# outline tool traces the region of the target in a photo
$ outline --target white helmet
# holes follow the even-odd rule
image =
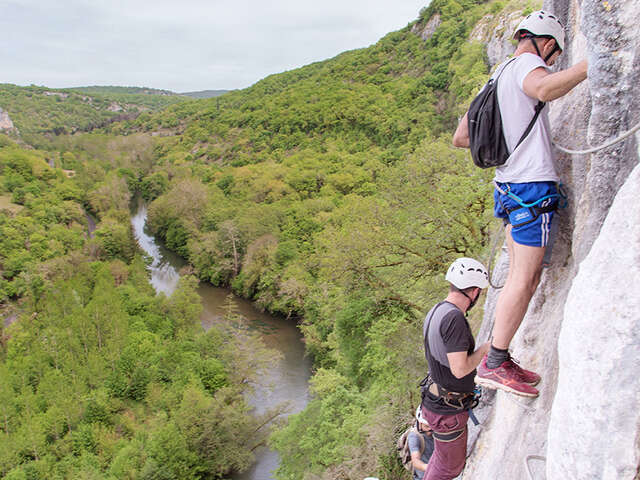
[[[561,50],[564,50],[565,44],[565,34],[563,25],[560,22],[554,15],[543,11],[535,11],[530,14],[520,22],[515,31],[514,38],[518,39],[518,34],[521,30],[525,30],[536,36],[545,36],[555,39],[558,46]]]
[[[488,273],[483,264],[476,260],[471,258],[463,257],[454,261],[449,268],[446,275],[446,280],[457,288],[461,290],[471,287],[478,287],[484,290],[488,285]]]
[[[419,405],[416,410],[415,419],[420,423],[428,426],[428,422],[424,418],[422,415],[421,410],[421,405]]]

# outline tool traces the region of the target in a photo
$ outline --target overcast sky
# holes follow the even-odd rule
[[[415,19],[429,0],[89,0],[0,0],[0,83],[33,84],[56,88],[91,85],[145,86],[182,92],[195,90],[244,88],[266,76],[332,57],[344,51],[371,45],[387,33],[402,28]]]

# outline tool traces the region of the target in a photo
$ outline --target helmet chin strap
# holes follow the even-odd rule
[[[543,57],[535,40],[536,37],[529,37],[535,49],[538,56],[542,58],[546,64],[550,58],[560,49],[557,43],[558,42],[555,42],[554,47],[550,53],[545,57]]]
[[[533,37],[529,37],[529,38],[533,45],[535,49],[538,56],[542,58],[542,55],[536,42],[535,41],[535,37],[531,36]]]
[[[477,300],[480,295],[478,294],[475,299],[473,299],[463,291],[461,289],[460,293],[462,293],[465,297],[469,299],[470,303],[470,304],[465,313],[465,315],[471,310],[476,303]]]
[[[556,42],[554,45],[554,47],[550,53],[548,54],[546,58],[544,58],[545,63],[548,62],[548,61],[556,52],[561,50]]]

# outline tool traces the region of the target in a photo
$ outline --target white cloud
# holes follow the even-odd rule
[[[54,2],[39,0],[0,0],[0,32],[0,83],[34,84],[58,87],[93,84],[141,85],[180,91],[216,88],[243,88],[268,75],[334,56],[345,50],[369,46],[390,31],[397,30],[416,18],[424,3],[416,0],[397,0],[393,2],[378,0],[337,1],[277,0],[258,2],[251,0],[222,1],[216,0],[113,0],[102,2],[91,0],[61,0]]]

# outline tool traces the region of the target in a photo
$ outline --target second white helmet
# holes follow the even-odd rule
[[[558,47],[562,50],[564,50],[565,44],[565,34],[563,25],[560,22],[553,14],[543,11],[535,11],[530,14],[520,22],[515,31],[514,36],[515,38],[520,30],[525,30],[536,36],[546,36],[551,37],[556,40]]]
[[[481,262],[471,258],[463,257],[455,260],[448,269],[445,279],[457,288],[461,290],[471,287],[478,287],[482,289],[486,288],[489,284],[488,279],[488,274],[487,270]]]
[[[417,407],[415,417],[418,422],[424,425],[428,426],[428,423],[426,419],[422,416],[421,405],[417,405],[419,406]]]

